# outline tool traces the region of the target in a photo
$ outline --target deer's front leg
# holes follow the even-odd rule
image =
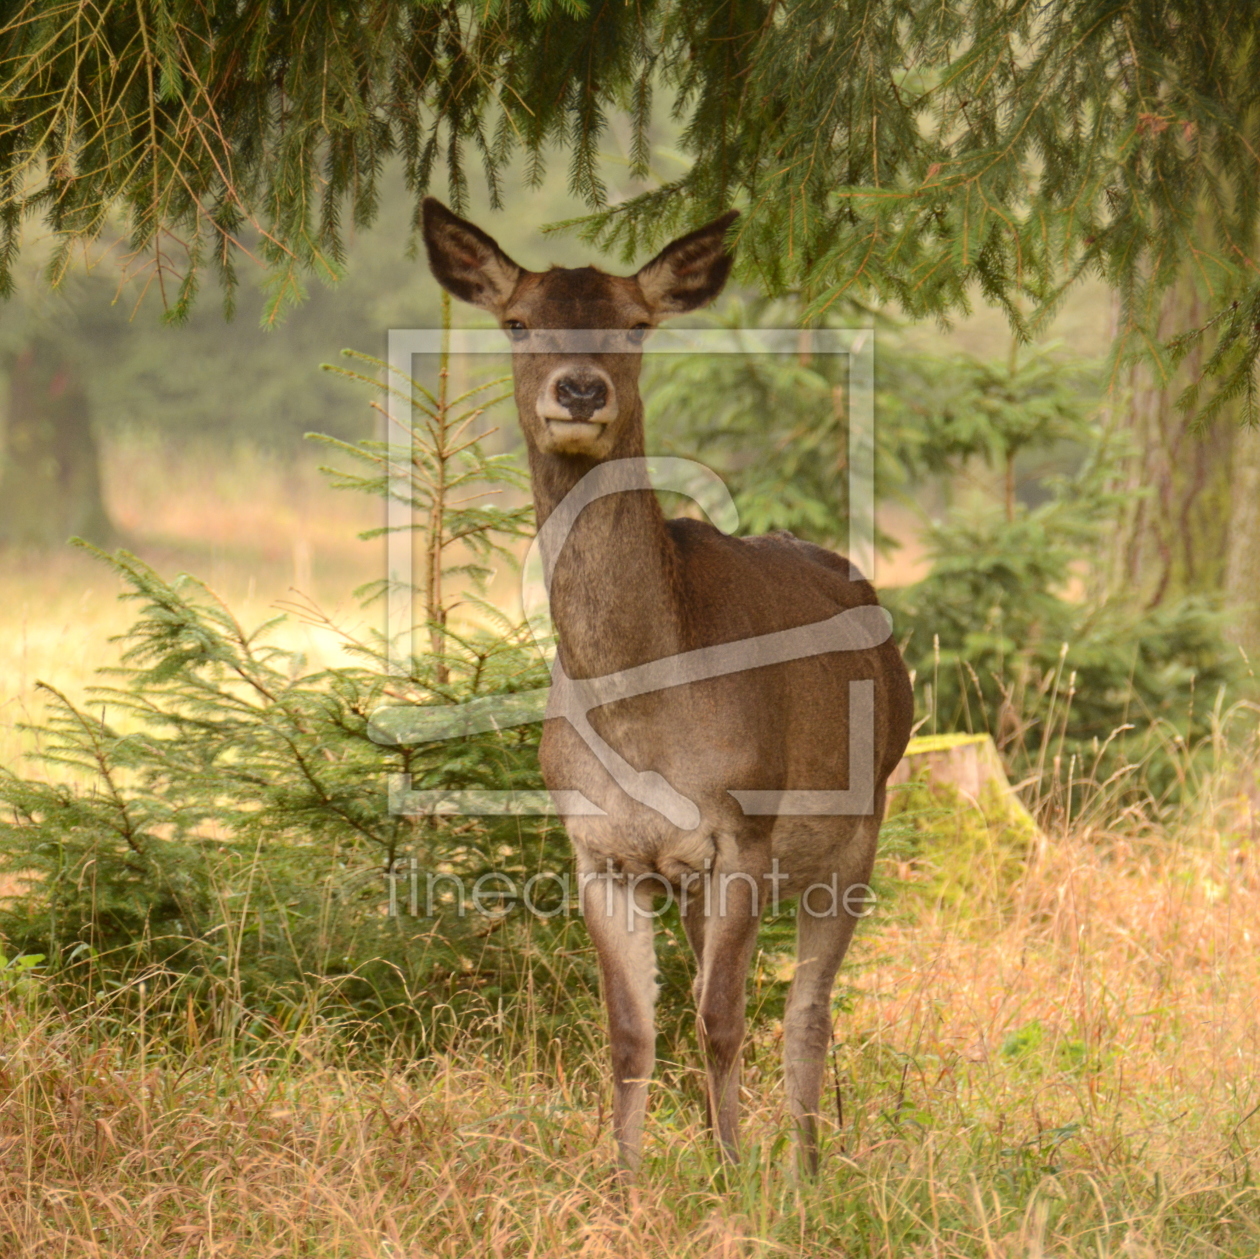
[[[622,1167],[635,1173],[640,1163],[648,1084],[653,1071],[655,1048],[654,1008],[657,989],[650,891],[636,886],[634,879],[607,873],[582,875],[582,911],[597,952],[601,972],[602,990],[608,1018],[613,1074],[613,1125]]]
[[[714,873],[710,902],[705,916],[697,998],[697,1027],[706,1062],[710,1124],[715,1128],[723,1155],[731,1162],[739,1161],[738,1126],[741,1052],[744,1038],[747,973],[756,942],[763,885],[758,885],[755,871],[723,871],[720,867]]]

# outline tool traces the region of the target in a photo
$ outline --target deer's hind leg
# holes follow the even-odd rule
[[[716,1134],[723,1157],[732,1162],[739,1160],[738,1135],[740,1068],[745,1029],[747,975],[756,942],[764,884],[759,881],[760,869],[731,870],[719,865],[714,872],[713,887],[701,924],[695,921],[687,929],[694,948],[699,937],[696,992],[698,1037],[706,1061],[707,1087],[707,1112],[710,1128]]]
[[[657,990],[651,893],[616,874],[582,875],[582,911],[597,953],[601,973],[602,993],[608,1017],[613,1074],[613,1128],[622,1167],[632,1174],[640,1164],[648,1084],[653,1073],[655,1053],[654,1010]]]
[[[865,913],[864,888],[871,876],[884,802],[880,791],[874,816],[863,818],[846,856],[843,869],[837,873],[834,897],[830,886],[802,896],[797,908],[797,965],[787,999],[784,1018],[784,1071],[789,1112],[796,1121],[798,1148],[803,1166],[811,1177],[818,1171],[818,1120],[822,1082],[833,1033],[831,1001],[835,978],[850,943],[860,914]]]

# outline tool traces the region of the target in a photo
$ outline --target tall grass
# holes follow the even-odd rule
[[[1176,833],[1131,817],[1120,830],[1087,825],[1047,836],[1016,883],[981,882],[961,908],[920,897],[914,869],[901,871],[903,893],[863,928],[846,971],[827,1114],[827,1161],[816,1185],[794,1178],[779,1074],[779,1026],[759,1021],[747,1048],[745,1164],[727,1176],[718,1170],[700,1119],[694,1063],[663,1064],[653,1091],[643,1182],[630,1197],[614,1184],[603,1032],[585,1004],[549,1043],[469,1032],[450,1052],[411,1060],[397,1044],[357,1050],[318,989],[289,1027],[247,1042],[151,996],[139,979],[80,1008],[64,1008],[36,970],[9,976],[0,1007],[5,1055],[0,1075],[0,1255],[591,1256],[877,1255],[970,1256],[1253,1256],[1260,1247],[1254,1152],[1260,1139],[1260,948],[1260,876],[1255,801],[1236,788],[1255,777],[1220,775],[1211,807]]]

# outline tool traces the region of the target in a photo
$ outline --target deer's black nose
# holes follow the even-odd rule
[[[557,381],[554,388],[557,402],[577,419],[587,419],[606,405],[608,397],[608,391],[605,382],[597,377],[570,377],[566,376]]]

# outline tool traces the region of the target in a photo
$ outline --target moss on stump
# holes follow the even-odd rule
[[[1036,823],[1010,784],[995,745],[989,735],[948,734],[913,739],[889,782],[889,797],[883,844],[885,857],[894,863],[899,883],[932,900],[955,905],[971,899],[997,897],[1022,874],[1034,852],[1039,833]]]

